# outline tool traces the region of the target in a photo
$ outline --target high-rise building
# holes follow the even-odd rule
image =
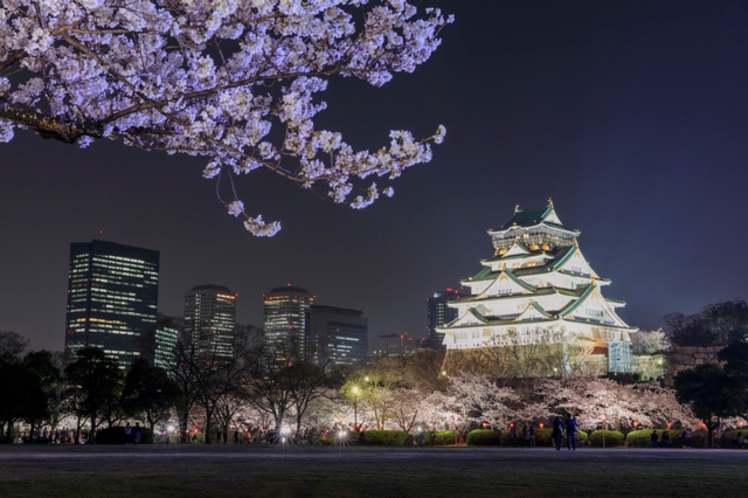
[[[170,372],[176,361],[176,350],[179,337],[179,327],[176,319],[162,315],[159,315],[156,329],[153,338],[153,342],[151,347],[153,352],[153,365]]]
[[[264,295],[264,325],[266,342],[281,351],[287,351],[294,348],[300,357],[306,357],[309,346],[309,339],[306,333],[305,323],[307,314],[314,301],[315,297],[302,288],[292,286],[289,284],[285,287],[276,287]]]
[[[217,356],[230,356],[232,352],[232,337],[236,324],[236,301],[237,295],[225,286],[215,285],[211,283],[194,287],[185,293],[184,319],[186,332],[190,333],[194,341],[199,341],[201,348],[212,351]]]
[[[312,305],[307,315],[306,324],[307,333],[304,335],[309,338],[308,357],[320,365],[329,360],[338,365],[362,365],[366,361],[368,346],[368,320],[361,311],[329,306]]]
[[[495,252],[491,258],[481,261],[482,269],[475,275],[461,282],[472,291],[470,296],[449,303],[457,312],[457,318],[437,331],[443,334],[449,360],[450,353],[489,346],[528,345],[549,342],[563,346],[573,344],[585,350],[589,362],[597,364],[600,372],[628,372],[630,368],[630,333],[639,329],[627,325],[615,311],[624,306],[625,302],[602,295],[610,280],[600,277],[592,268],[580,250],[578,242],[579,231],[563,225],[556,213],[551,199],[546,207],[527,210],[516,208],[513,217],[502,227],[489,231]],[[461,355],[452,354],[455,359]]]
[[[429,348],[436,349],[444,349],[443,340],[443,333],[437,332],[437,328],[449,323],[457,317],[456,309],[448,307],[448,302],[456,300],[467,295],[459,290],[451,288],[445,289],[447,290],[434,292],[432,297],[427,299],[427,332],[426,343]]]
[[[68,359],[83,347],[95,347],[103,349],[106,355],[118,360],[121,368],[128,368],[131,363],[142,354],[143,339],[154,330],[157,322],[159,270],[159,252],[100,240],[95,240],[89,243],[71,243],[65,345],[65,352]]]

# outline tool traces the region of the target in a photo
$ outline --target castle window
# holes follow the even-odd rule
[[[603,316],[603,312],[599,310],[596,310],[587,308],[585,311],[587,316],[597,318],[602,318]]]

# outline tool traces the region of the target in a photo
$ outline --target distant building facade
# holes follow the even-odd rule
[[[436,330],[455,319],[457,316],[457,310],[448,306],[448,303],[469,295],[457,289],[447,288],[446,290],[434,292],[432,297],[427,298],[427,329],[426,346],[433,349],[445,349],[443,342],[444,334]]]
[[[186,333],[191,334],[194,341],[200,341],[201,347],[211,351],[217,356],[230,356],[232,352],[232,337],[236,324],[236,301],[237,295],[225,286],[215,285],[211,283],[194,287],[185,293],[184,308],[184,320]]]
[[[155,366],[170,372],[176,361],[176,357],[175,353],[179,336],[179,329],[175,319],[161,315],[159,315],[157,325],[153,339],[152,347],[153,353],[152,363]]]
[[[264,321],[265,339],[269,345],[276,347],[280,351],[284,351],[290,348],[295,348],[300,357],[307,357],[309,349],[309,339],[307,335],[306,318],[314,301],[315,297],[302,288],[291,286],[290,284],[284,287],[276,287],[264,295]]]
[[[410,337],[409,338],[407,333],[400,334],[394,333],[392,334],[376,336],[372,353],[375,356],[396,356],[405,355],[410,353],[420,346],[421,342]]]
[[[308,332],[304,335],[309,338],[308,357],[318,364],[322,364],[329,360],[338,365],[362,365],[366,361],[368,346],[368,320],[361,311],[329,306],[312,305],[307,315],[305,325]]]
[[[71,243],[65,340],[65,352],[68,360],[84,347],[100,347],[107,356],[117,359],[121,368],[129,368],[133,361],[143,354],[143,341],[156,327],[158,311],[159,252],[100,240],[95,240],[89,243]]]

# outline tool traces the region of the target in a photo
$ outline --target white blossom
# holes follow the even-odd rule
[[[244,205],[242,201],[238,200],[235,201],[228,204],[228,213],[236,217],[243,213],[244,209]]]
[[[28,2],[11,1],[0,4],[0,130],[0,141],[12,140],[14,127],[34,130],[40,134],[84,147],[103,137],[141,148],[206,157],[203,177],[216,180],[225,166],[227,174],[245,174],[264,166],[303,187],[324,187],[333,201],[361,208],[374,204],[380,193],[374,185],[362,189],[366,192],[351,201],[349,195],[368,175],[399,177],[408,167],[431,160],[430,142],[441,143],[446,130],[440,125],[435,134],[417,141],[407,130],[392,131],[389,145],[374,152],[354,150],[339,132],[316,128],[314,120],[327,106],[319,97],[333,76],[355,77],[379,87],[399,72],[410,72],[430,57],[440,43],[439,31],[454,20],[435,8],[419,10],[405,0],[184,0],[166,2],[142,0],[41,0],[29,8]],[[269,236],[280,230],[280,223],[265,224],[259,216],[244,223],[254,235]],[[387,188],[381,192],[390,197],[394,190]]]

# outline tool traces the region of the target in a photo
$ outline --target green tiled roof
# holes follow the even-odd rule
[[[554,209],[550,206],[543,206],[545,207],[525,210],[517,210],[509,221],[497,230],[505,230],[514,225],[523,227],[527,227],[535,225],[541,222],[545,216],[546,216]]]
[[[550,268],[557,269],[564,265],[577,251],[578,247],[575,245],[571,245],[560,250]]]
[[[596,287],[597,286],[592,285],[588,285],[578,299],[569,303],[566,307],[559,312],[559,316],[563,317],[565,318],[575,310],[586,300]]]

